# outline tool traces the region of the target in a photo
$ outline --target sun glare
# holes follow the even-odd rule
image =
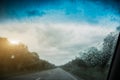
[[[10,43],[13,44],[19,44],[19,40],[10,40]]]

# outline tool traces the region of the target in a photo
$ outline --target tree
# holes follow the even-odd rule
[[[8,74],[17,73],[24,72],[39,71],[52,68],[55,66],[46,61],[39,58],[38,54],[35,52],[30,52],[27,47],[28,46],[23,45],[25,44],[20,43],[16,45],[17,44],[10,44],[10,43],[7,38],[0,38],[0,76]]]
[[[114,51],[115,46],[117,41],[118,34],[114,33],[116,32],[112,32],[106,36],[103,41],[103,48],[100,50],[99,51],[96,47],[92,47],[90,48],[85,52],[83,54],[84,59],[89,66],[100,66],[101,68],[105,68],[106,66],[110,64],[111,57]]]
[[[96,47],[91,47],[91,49],[90,47],[86,53],[84,53],[84,58],[85,62],[89,65],[87,66],[94,66],[99,65],[100,57],[101,52],[99,51],[98,50]]]
[[[118,34],[117,34],[113,32],[109,33],[111,34],[108,34],[106,38],[104,39],[102,51],[102,57],[101,61],[102,59],[101,66],[102,67],[104,68],[108,63],[109,62],[112,55],[114,51],[117,40]]]

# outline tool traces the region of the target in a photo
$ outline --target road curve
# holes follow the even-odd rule
[[[67,72],[60,68],[57,68],[53,69],[41,72],[37,73],[36,73],[25,75],[13,77],[6,79],[4,80],[79,80],[77,78],[68,72]]]

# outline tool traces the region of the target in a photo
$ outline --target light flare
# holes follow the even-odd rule
[[[18,40],[9,40],[11,44],[19,44],[21,42]]]

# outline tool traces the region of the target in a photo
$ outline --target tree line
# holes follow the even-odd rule
[[[5,38],[0,37],[0,75],[2,76],[17,73],[17,74],[20,73],[32,72],[36,71],[40,71],[56,67],[54,65],[44,60],[40,59],[37,53],[35,52],[31,52],[29,51],[27,46],[21,43],[17,44],[12,44],[7,40],[9,39]]]
[[[86,80],[106,80],[107,75],[108,71],[112,58],[112,56],[114,52],[118,36],[119,35],[115,32],[112,32],[106,36],[103,41],[101,49],[99,49],[96,47],[91,47],[87,49],[86,50],[79,53],[81,56],[82,54],[82,57],[78,57],[75,59],[62,66],[62,68],[80,77],[81,77]]]

